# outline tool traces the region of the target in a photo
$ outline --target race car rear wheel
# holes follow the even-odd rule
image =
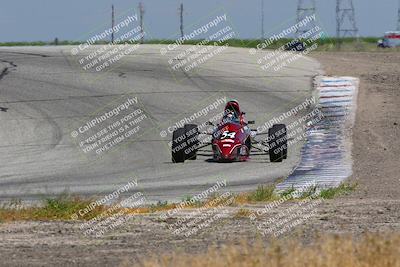
[[[287,158],[287,133],[286,126],[283,124],[274,124],[268,131],[268,139],[269,151],[270,161],[273,162],[282,162],[283,159]]]
[[[173,133],[172,144],[171,149],[172,147],[172,162],[175,163],[181,163],[185,161],[185,154],[186,140],[185,129],[183,128],[177,128]]]
[[[198,140],[199,133],[197,125],[193,124],[187,124],[184,126],[187,143],[186,141],[187,146],[185,150],[185,158],[191,160],[195,160],[197,157],[197,149],[199,141]]]

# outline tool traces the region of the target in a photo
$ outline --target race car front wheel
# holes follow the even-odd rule
[[[269,153],[270,161],[273,162],[282,162],[282,160],[287,158],[287,130],[285,125],[283,124],[274,124],[268,131],[268,139]]]
[[[186,137],[184,128],[178,128],[173,132],[172,145],[172,162],[177,163],[181,163],[185,161],[185,143]]]
[[[197,125],[193,124],[188,124],[181,128],[176,129],[173,133],[172,144],[171,149],[172,147],[172,162],[177,163],[181,163],[188,159],[191,160],[195,160],[197,156],[198,138],[199,134]]]

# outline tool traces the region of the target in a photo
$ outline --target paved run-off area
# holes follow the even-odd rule
[[[210,163],[210,155],[199,156],[196,161],[188,161],[183,164],[172,164],[168,142],[172,139],[168,129],[184,118],[189,118],[195,113],[222,98],[233,98],[238,100],[248,119],[256,121],[256,127],[304,102],[311,94],[313,77],[321,73],[320,65],[315,59],[301,58],[278,71],[262,71],[256,60],[270,52],[251,55],[248,49],[228,48],[221,53],[211,57],[203,64],[188,72],[172,69],[169,61],[171,57],[161,55],[159,45],[145,45],[125,56],[111,66],[99,72],[93,69],[85,70],[80,60],[86,55],[72,56],[71,47],[22,47],[0,48],[0,67],[2,71],[0,83],[0,134],[0,199],[5,200],[13,199],[36,200],[66,192],[87,196],[92,195],[103,196],[137,178],[139,189],[148,201],[167,200],[179,200],[186,196],[198,193],[214,184],[218,180],[227,180],[227,191],[235,192],[254,189],[260,184],[270,183],[281,177],[286,177],[297,163],[302,140],[289,149],[289,158],[282,163],[270,163],[267,155],[253,156],[249,162],[226,164]],[[94,153],[85,154],[79,146],[80,139],[71,137],[71,133],[91,120],[121,104],[126,103],[127,99],[136,99],[141,110],[147,115],[140,125],[140,132],[131,139],[116,146],[114,150],[98,156]],[[219,104],[218,108],[192,122],[200,124],[223,110],[223,104]],[[307,111],[302,109],[295,117],[287,119],[285,123],[298,118]],[[163,130],[168,136],[162,136]]]

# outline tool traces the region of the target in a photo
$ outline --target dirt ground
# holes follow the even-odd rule
[[[196,253],[206,250],[210,246],[220,247],[225,244],[239,244],[244,239],[252,241],[260,239],[266,242],[275,235],[276,231],[263,235],[266,225],[272,225],[269,219],[278,217],[284,211],[296,213],[298,225],[288,225],[287,231],[278,235],[278,238],[302,237],[306,242],[319,233],[348,233],[356,235],[366,232],[400,232],[400,162],[398,158],[400,151],[400,71],[400,53],[382,52],[384,53],[326,52],[311,55],[322,63],[328,75],[359,76],[361,81],[359,95],[357,116],[353,140],[354,174],[351,179],[357,181],[359,185],[356,191],[349,195],[328,201],[301,203],[284,203],[251,221],[248,215],[266,210],[264,205],[253,205],[241,210],[243,214],[238,215],[239,208],[228,208],[224,217],[217,219],[207,227],[188,237],[174,234],[170,228],[180,220],[186,213],[165,217],[160,214],[137,216],[101,237],[85,237],[78,222],[20,222],[0,225],[0,244],[1,266],[54,266],[76,265],[81,266],[116,266],[123,264],[128,266],[138,264],[143,257],[181,251]],[[302,210],[304,214],[297,214],[297,210]],[[306,205],[311,205],[309,210],[305,209]]]
[[[400,107],[399,103],[400,97],[400,53],[350,53],[320,53],[313,56],[323,64],[325,70],[328,75],[343,75],[360,77],[360,86],[357,115],[353,138],[354,145],[353,150],[353,156],[355,160],[354,173],[354,178],[360,182],[360,190],[350,197],[355,198],[370,198],[384,200],[399,200],[400,178],[400,161],[398,157],[400,150],[399,140],[400,134]]]

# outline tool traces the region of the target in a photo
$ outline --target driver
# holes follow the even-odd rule
[[[227,108],[225,111],[224,120],[227,121],[239,122],[239,120],[238,116],[235,111],[231,108]]]

